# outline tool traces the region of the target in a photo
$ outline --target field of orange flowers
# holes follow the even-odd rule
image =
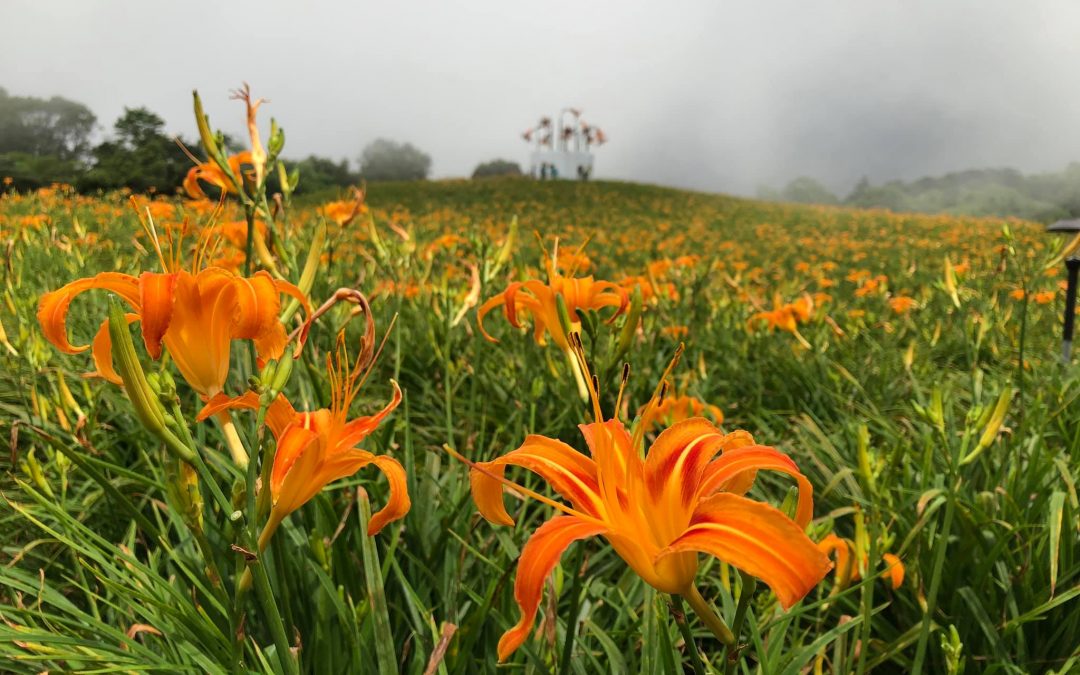
[[[560,673],[1068,673],[1080,668],[1080,377],[1059,359],[1065,247],[1031,223],[775,204],[629,184],[494,180],[372,185],[347,194],[293,197],[297,177],[275,161],[284,139],[275,126],[263,145],[250,98],[251,150],[226,158],[197,101],[203,144],[183,196],[78,195],[64,187],[0,196],[4,283],[0,327],[0,436],[11,446],[0,482],[0,669],[5,672]],[[280,173],[284,194],[265,193],[269,173]]]

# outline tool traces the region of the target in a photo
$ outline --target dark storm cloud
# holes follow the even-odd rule
[[[524,161],[528,151],[517,135],[541,114],[554,114],[563,105],[577,105],[613,138],[597,155],[600,176],[744,193],[802,175],[814,175],[841,192],[864,174],[877,181],[966,168],[1009,165],[1028,171],[1057,169],[1080,156],[1080,91],[1073,82],[1080,59],[1080,6],[1068,2],[932,1],[582,2],[517,3],[493,0],[478,2],[173,2],[6,0],[0,16],[0,84],[16,95],[65,95],[89,104],[107,128],[125,106],[145,105],[167,118],[171,131],[190,133],[189,89],[200,89],[216,124],[238,134],[241,112],[227,97],[229,89],[247,79],[288,132],[288,154],[355,158],[366,141],[382,136],[412,141],[433,155],[438,176],[467,175],[477,162],[499,156]]]

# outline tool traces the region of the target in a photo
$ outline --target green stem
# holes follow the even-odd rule
[[[739,570],[741,588],[732,629],[733,633],[736,637],[741,634],[749,606],[757,587],[757,582],[756,578]],[[733,652],[731,651],[726,655],[725,666],[725,675],[731,675],[742,654],[736,645]]]
[[[697,615],[716,637],[729,649],[734,649],[737,643],[735,636],[725,622],[715,612],[700,594],[696,587],[692,585],[682,595]]]
[[[573,579],[571,589],[571,604],[569,613],[566,620],[566,628],[562,656],[560,662],[559,673],[570,673],[574,642],[576,638],[578,615],[580,606],[581,590],[583,574],[581,569],[584,561],[584,547],[580,543],[577,549],[574,563],[571,568],[573,572]]]
[[[240,438],[229,412],[224,410],[217,415],[218,420],[221,425],[222,431],[231,455],[235,464],[242,470],[246,469],[249,461],[249,456]]]
[[[911,671],[912,675],[921,675],[926,653],[933,615],[936,610],[936,604],[937,594],[940,586],[946,551],[955,509],[955,489],[951,487],[947,495],[946,508],[941,532],[936,543],[935,557],[930,586],[927,599],[927,607],[921,628],[915,657]]]
[[[299,670],[297,662],[293,657],[282,617],[276,604],[265,567],[258,558],[247,567],[253,572],[255,592],[259,602],[268,620],[271,633],[275,646],[275,650],[284,672],[290,675],[299,675]]]
[[[702,660],[697,648],[694,638],[686,618],[682,597],[677,595],[673,595],[671,604],[669,610],[679,629],[687,649],[695,675],[704,675],[704,669],[702,665]],[[566,671],[560,670],[560,672],[568,672]]]

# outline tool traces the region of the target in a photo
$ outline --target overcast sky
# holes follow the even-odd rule
[[[597,153],[596,175],[741,194],[807,174],[844,193],[864,174],[876,182],[976,167],[1012,166],[1027,171],[1058,170],[1080,155],[1080,2],[1029,0],[766,0],[686,2],[597,1],[319,1],[0,0],[0,85],[14,95],[61,95],[87,103],[107,129],[126,106],[145,105],[167,119],[169,131],[191,134],[190,89],[198,88],[215,125],[237,134],[242,128],[242,105],[228,100],[228,91],[246,79],[257,95],[268,97],[264,121],[275,115],[287,132],[286,156],[317,154],[354,160],[366,143],[380,136],[412,142],[433,156],[435,177],[468,175],[479,161],[502,157],[526,163],[528,148],[518,135],[541,115],[576,105],[611,138]]]

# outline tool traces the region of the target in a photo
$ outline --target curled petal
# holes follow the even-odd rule
[[[373,536],[388,524],[404,517],[411,508],[411,502],[407,488],[406,472],[402,465],[395,459],[385,455],[374,455],[370,462],[381,469],[389,482],[390,490],[388,503],[379,511],[373,514],[368,526],[368,535]]]
[[[658,555],[658,559],[672,553],[694,551],[708,553],[760,579],[774,591],[784,608],[789,608],[804,597],[825,575],[831,567],[828,557],[812,542],[798,525],[775,507],[728,493],[718,493],[701,501],[687,530]]]
[[[544,583],[568,546],[573,541],[604,533],[605,527],[573,516],[558,516],[541,525],[532,535],[522,550],[515,580],[515,599],[521,611],[521,617],[517,624],[503,634],[498,644],[498,657],[500,662],[505,661],[525,640],[532,629],[542,596]]]
[[[89,346],[74,346],[68,341],[66,325],[66,314],[72,300],[80,293],[95,288],[105,289],[116,293],[131,305],[134,309],[138,310],[140,295],[138,282],[135,277],[122,273],[106,272],[92,277],[77,280],[42,296],[37,313],[37,317],[46,338],[58,349],[64,353],[73,354],[85,351]]]
[[[274,283],[278,292],[289,296],[299,301],[304,313],[305,319],[298,340],[298,345],[301,346],[306,342],[312,319],[313,312],[310,301],[300,288],[293,284],[283,280],[275,280]]]
[[[884,574],[888,576],[891,582],[891,585],[894,590],[899,588],[902,584],[905,576],[905,567],[896,554],[886,553],[881,557],[888,567]]]
[[[400,403],[402,399],[402,393],[397,381],[391,380],[393,391],[392,398],[383,409],[373,415],[356,418],[344,425],[342,435],[337,444],[342,447],[353,447],[374,431],[377,427]]]
[[[529,435],[520,447],[492,461],[479,463],[469,471],[473,497],[479,511],[489,521],[496,524],[513,525],[513,518],[507,513],[503,500],[503,485],[495,476],[502,477],[506,465],[521,466],[538,474],[577,509],[592,515],[600,513],[602,509],[597,483],[595,462],[566,444],[540,435]]]
[[[846,588],[851,582],[859,579],[859,574],[854,565],[854,545],[848,540],[840,537],[831,532],[818,543],[819,550],[829,556],[835,553],[836,561],[834,579],[835,584],[838,589]]]
[[[498,342],[498,340],[489,334],[484,327],[484,318],[490,311],[506,302],[505,293],[501,293],[494,296],[481,305],[477,312],[477,322],[478,328],[482,335],[489,341],[494,342]]]
[[[785,454],[767,446],[753,445],[727,450],[706,468],[700,494],[706,495],[719,491],[743,494],[749,489],[758,470],[773,470],[788,474],[797,480],[799,491],[795,520],[803,529],[809,524],[813,514],[813,487],[809,480],[800,472],[796,464]]]

